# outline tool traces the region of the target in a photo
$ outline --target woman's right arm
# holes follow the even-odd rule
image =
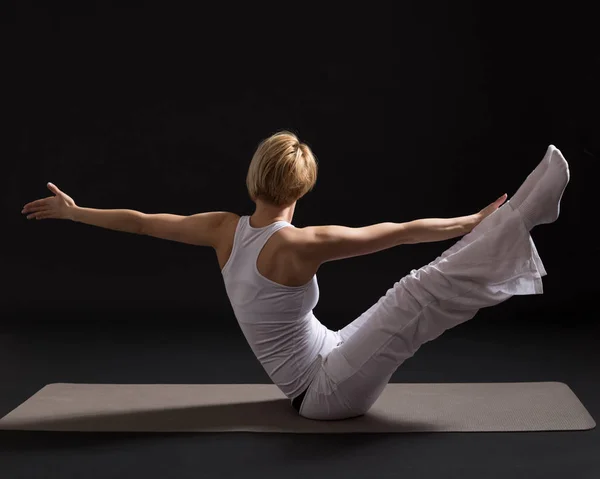
[[[385,222],[363,227],[350,227],[334,225],[318,226],[301,228],[297,248],[302,259],[317,266],[326,262],[374,253],[403,244],[411,244],[440,241],[462,236],[468,233],[487,216],[497,209],[507,199],[505,194],[476,214],[451,218],[433,218],[419,219],[402,223]]]
[[[370,254],[404,244],[411,244],[440,241],[465,235],[478,223],[475,215],[445,219],[441,218],[432,218],[420,219],[402,223],[385,222],[362,227],[350,227],[334,225],[318,226],[302,228],[299,250],[304,259],[321,264],[326,262]]]

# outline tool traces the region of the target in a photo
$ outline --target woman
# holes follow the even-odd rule
[[[369,410],[382,392],[394,371],[424,343],[436,338],[445,331],[474,317],[479,309],[500,303],[515,295],[542,294],[542,277],[547,275],[529,232],[537,225],[551,223],[558,218],[560,201],[569,179],[568,164],[558,149],[550,145],[543,159],[508,202],[506,194],[477,213],[449,219],[428,218],[402,223],[387,222],[356,228],[332,225],[297,228],[291,224],[296,204],[316,184],[317,162],[310,149],[293,134],[285,131],[271,136],[260,144],[251,161],[246,180],[249,195],[257,206],[252,216],[241,216],[228,212],[214,212],[185,216],[166,214],[146,214],[131,210],[103,210],[80,207],[67,195],[49,182],[53,196],[28,203],[23,210],[28,219],[67,219],[101,227],[214,248],[235,316],[250,346],[272,380],[288,398],[301,416],[319,420],[343,419],[362,415]],[[316,274],[322,263],[373,253],[403,244],[438,241],[463,236],[460,240],[434,261],[400,279],[370,308],[341,330],[332,331],[319,322],[312,312],[320,297]]]

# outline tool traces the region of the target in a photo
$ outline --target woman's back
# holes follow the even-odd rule
[[[261,275],[276,283],[286,286],[302,286],[309,282],[316,273],[318,268],[311,262],[303,261],[299,254],[298,241],[299,236],[298,231],[295,227],[277,229],[269,238],[259,254],[257,261],[257,267]],[[231,212],[230,217],[220,229],[220,241],[216,251],[220,269],[222,270],[228,261],[233,249],[235,234],[241,217]],[[249,227],[258,230],[265,227],[258,226],[254,227],[250,224],[252,220],[248,218]]]
[[[339,342],[338,335],[321,324],[312,313],[320,297],[316,275],[302,285],[292,286],[280,284],[262,275],[257,266],[257,260],[264,251],[273,235],[283,228],[295,226],[282,220],[260,228],[251,227],[249,216],[242,216],[238,221],[234,232],[230,255],[222,269],[225,287],[237,320],[251,348],[272,380],[291,400],[304,390],[320,366],[322,357],[326,356]],[[268,261],[279,266],[273,271],[285,271],[286,260],[290,258],[285,247],[275,246],[286,242],[276,241],[270,252],[271,256],[264,256],[266,266]]]

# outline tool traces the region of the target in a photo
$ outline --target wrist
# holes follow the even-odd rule
[[[477,213],[467,216],[466,227],[465,225],[466,233],[472,232],[471,231],[482,221],[483,217],[478,213]]]
[[[79,206],[75,205],[73,206],[72,206],[67,209],[66,218],[72,221],[79,221],[79,217],[82,210]]]

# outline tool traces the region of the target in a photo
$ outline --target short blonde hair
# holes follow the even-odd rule
[[[261,142],[252,158],[247,175],[246,183],[249,194],[253,201],[260,199],[276,206],[288,206],[312,190],[316,182],[317,174],[317,161],[308,145],[301,143],[296,135],[288,131],[280,131]]]

